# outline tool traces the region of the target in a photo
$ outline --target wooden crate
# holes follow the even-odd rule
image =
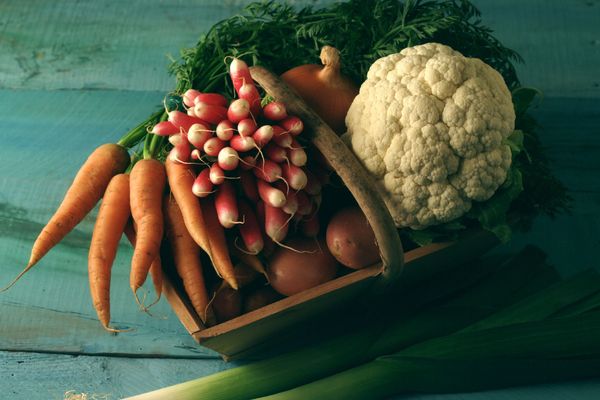
[[[491,234],[483,232],[473,232],[460,241],[438,243],[404,252],[396,229],[384,202],[372,187],[371,179],[353,154],[333,131],[291,90],[277,77],[261,67],[253,67],[251,71],[254,78],[268,94],[285,103],[290,113],[301,118],[314,146],[322,153],[354,197],[372,226],[380,250],[381,262],[369,267],[347,274],[308,290],[280,300],[259,309],[211,327],[206,327],[192,308],[178,280],[167,274],[164,290],[165,296],[187,330],[199,344],[218,352],[226,359],[250,357],[262,352],[277,338],[285,338],[298,327],[338,311],[361,295],[386,292],[393,288],[407,287],[429,278],[445,268],[450,268],[483,253],[498,243]]]

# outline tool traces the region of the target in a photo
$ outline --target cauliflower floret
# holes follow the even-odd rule
[[[379,59],[373,63],[346,117],[347,132],[343,138],[374,177],[397,226],[419,229],[453,220],[465,214],[471,207],[472,201],[484,201],[490,198],[505,180],[511,164],[511,149],[502,142],[514,131],[515,116],[510,93],[501,75],[491,67],[478,59],[466,57],[447,46],[435,43],[430,43],[405,49],[398,53]]]

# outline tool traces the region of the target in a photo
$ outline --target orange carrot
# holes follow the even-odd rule
[[[157,297],[155,301],[147,307],[151,307],[154,303],[155,304],[160,300],[162,292],[163,281],[164,277],[163,276],[161,256],[160,255],[155,259],[151,265],[149,272],[151,276]],[[128,240],[134,248],[135,247],[136,239],[136,233],[135,229],[134,224],[131,217],[125,227],[124,232]]]
[[[230,284],[230,286],[237,289],[237,284],[233,270],[233,265],[230,258],[225,241],[224,232],[216,217],[214,202],[208,207],[201,207],[201,201],[192,192],[191,188],[195,179],[193,171],[187,166],[183,164],[167,160],[165,164],[170,187],[173,195],[180,208],[186,228],[194,240],[209,256],[218,274]],[[217,221],[217,227],[210,222]]]
[[[88,264],[88,269],[91,298],[101,324],[107,331],[116,331],[109,327],[110,317],[110,276],[113,262],[115,258],[119,242],[130,215],[129,182],[129,174],[118,174],[112,178],[107,188],[100,206],[89,249]]]
[[[147,307],[149,308],[160,300],[162,292],[163,280],[162,263],[160,254],[152,263],[149,272],[155,289],[156,299]]]
[[[229,253],[224,230],[218,219],[215,207],[213,196],[200,199],[200,202],[206,225],[206,229],[210,234],[209,239],[211,252],[209,254],[214,267],[217,273],[234,289],[238,290],[238,284],[236,279],[233,265]]]
[[[104,193],[111,179],[115,175],[124,171],[129,164],[130,159],[126,149],[118,144],[103,144],[93,151],[77,173],[62,202],[47,224],[42,230],[33,245],[29,261],[23,271],[7,286],[0,291],[6,290],[12,286],[52,248],[57,244],[93,209]]]
[[[166,234],[170,244],[173,260],[176,270],[182,281],[184,289],[187,294],[194,309],[203,321],[206,322],[209,297],[202,271],[202,267],[200,255],[201,249],[195,242],[189,233],[184,223],[181,210],[174,198],[170,197],[164,201],[164,207]]]
[[[181,210],[184,222],[187,229],[194,240],[206,253],[210,255],[210,247],[209,236],[206,228],[204,216],[197,196],[193,195],[192,188],[195,179],[195,175],[192,169],[187,165],[167,159],[165,163],[166,171],[170,188],[173,195]]]
[[[165,169],[161,162],[153,159],[142,159],[135,164],[130,173],[130,201],[132,216],[137,228],[137,236],[133,254],[130,278],[130,285],[139,303],[137,296],[137,291],[145,281],[151,265],[158,256],[163,235],[163,224],[162,199],[166,181]]]

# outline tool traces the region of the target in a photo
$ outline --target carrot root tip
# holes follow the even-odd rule
[[[0,289],[0,293],[7,291],[9,289],[17,283],[23,275],[29,271],[35,264],[35,262],[33,263],[30,261],[25,268],[25,269],[20,272],[9,284],[4,287]]]

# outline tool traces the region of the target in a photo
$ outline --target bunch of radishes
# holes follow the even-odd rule
[[[204,197],[214,194],[215,207],[219,221],[224,228],[237,226],[247,251],[254,254],[259,253],[265,246],[264,235],[277,244],[283,242],[289,230],[290,222],[294,221],[305,236],[316,236],[319,230],[319,223],[316,215],[320,200],[321,185],[318,179],[306,170],[307,154],[296,138],[304,129],[302,121],[296,116],[288,115],[285,104],[273,100],[262,107],[260,94],[252,79],[247,65],[241,60],[234,58],[229,67],[230,76],[238,97],[230,101],[223,95],[216,93],[204,93],[191,89],[185,92],[182,99],[187,112],[169,111],[168,120],[158,123],[151,133],[168,136],[173,146],[169,156],[172,161],[197,165],[197,176],[191,190],[197,197]]]

